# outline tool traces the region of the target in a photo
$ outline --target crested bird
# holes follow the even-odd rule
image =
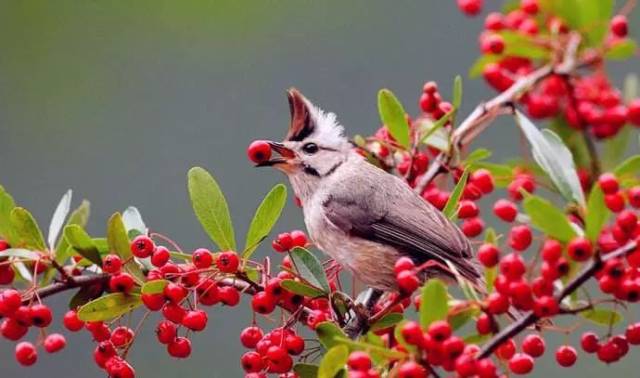
[[[409,256],[417,266],[428,266],[420,273],[423,280],[433,277],[451,280],[454,276],[451,266],[465,279],[475,285],[481,280],[470,243],[458,227],[436,208],[412,190],[406,182],[366,161],[344,134],[344,128],[338,123],[335,114],[324,111],[312,103],[296,89],[292,88],[287,91],[291,120],[285,139],[281,142],[268,142],[273,150],[279,155],[256,165],[276,168],[287,175],[295,195],[301,200],[306,228],[314,245],[371,288],[386,292],[398,290],[394,268],[395,262],[402,256]]]

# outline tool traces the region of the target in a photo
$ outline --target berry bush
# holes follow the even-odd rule
[[[66,347],[68,334],[87,331],[94,340],[93,360],[109,377],[134,378],[136,370],[127,357],[140,332],[153,332],[172,358],[187,359],[192,351],[191,340],[208,327],[209,307],[237,307],[246,295],[255,320],[239,333],[238,341],[248,350],[238,360],[248,377],[391,377],[410,378],[450,376],[487,378],[531,374],[539,357],[552,352],[559,368],[570,368],[584,358],[612,365],[640,343],[640,320],[636,303],[640,300],[640,155],[629,155],[628,150],[638,151],[636,128],[640,127],[640,99],[636,97],[637,79],[630,75],[621,90],[608,79],[607,63],[636,56],[636,43],[628,37],[627,15],[636,2],[615,5],[612,0],[510,0],[502,10],[488,13],[479,40],[480,56],[468,72],[472,78],[481,76],[496,93],[466,116],[458,113],[463,96],[462,78],[455,77],[451,101],[443,99],[435,82],[424,83],[417,99],[421,113],[410,117],[390,90],[382,89],[377,96],[382,126],[370,136],[353,136],[353,145],[370,163],[402,178],[414,190],[455,222],[472,242],[484,273],[483,285],[471,285],[450,266],[458,283],[449,285],[435,278],[422,283],[418,274],[429,265],[416,266],[410,258],[400,258],[394,266],[399,292],[386,293],[374,306],[372,313],[363,314],[354,293],[348,293],[341,267],[331,260],[322,261],[304,231],[273,232],[287,198],[285,185],[276,185],[258,206],[242,246],[238,245],[226,200],[214,178],[201,167],[188,172],[188,191],[195,214],[214,244],[186,252],[169,237],[148,229],[135,206],[109,217],[104,236],[89,235],[84,228],[90,213],[87,200],[71,211],[72,191],[66,192],[52,216],[46,239],[33,216],[0,187],[0,335],[15,346],[15,362],[26,367],[36,364],[42,353],[54,354]],[[492,151],[470,146],[499,117],[511,117],[523,136],[523,153],[506,162],[491,162]],[[75,291],[66,314],[53,314],[46,298],[65,291]],[[256,164],[268,160],[273,152],[267,141],[254,141],[247,149],[248,158]],[[579,345],[563,344],[548,352],[547,334],[579,334]],[[473,17],[482,11],[483,0],[456,0],[461,13]],[[269,242],[274,254],[257,260],[254,252]],[[355,333],[344,330],[354,317],[364,317]],[[501,228],[487,228],[485,222],[491,217]],[[138,324],[131,323],[131,313],[137,313]]]

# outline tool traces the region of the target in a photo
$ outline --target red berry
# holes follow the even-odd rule
[[[306,235],[303,231],[299,230],[293,230],[295,231],[291,231],[290,235],[292,239],[292,246],[295,247],[305,247],[307,244],[307,239]]]
[[[263,291],[255,294],[252,299],[251,303],[253,311],[260,314],[269,314],[275,310],[276,304],[276,298]]]
[[[43,304],[37,304],[30,307],[30,314],[31,322],[34,326],[42,328],[47,327],[51,323],[52,319],[52,314],[51,309],[47,306]]]
[[[105,364],[105,368],[109,377],[120,378],[135,378],[135,371],[131,365],[125,360],[118,356],[112,356]]]
[[[516,350],[516,345],[513,339],[508,339],[508,340],[502,343],[496,350],[496,354],[500,359],[507,360],[511,359],[515,354]]]
[[[168,263],[170,259],[170,252],[167,248],[162,246],[157,246],[151,256],[151,264],[157,267],[161,267]]]
[[[141,299],[144,304],[146,308],[152,311],[159,311],[165,303],[165,299],[164,295],[160,294],[142,294]]]
[[[497,315],[502,314],[507,312],[509,308],[509,300],[506,296],[496,292],[490,294],[487,298],[487,309],[490,314]]]
[[[256,140],[249,145],[247,149],[247,155],[249,159],[253,162],[258,164],[267,161],[271,158],[271,148],[268,142],[261,140]]]
[[[162,311],[163,315],[166,319],[171,321],[177,324],[181,323],[183,318],[186,313],[186,310],[177,304],[169,302],[163,306]]]
[[[502,14],[498,12],[491,12],[486,17],[484,25],[485,29],[493,31],[498,31],[502,30],[505,26],[504,22],[504,18]]]
[[[163,295],[174,304],[178,304],[182,302],[182,301],[188,294],[188,290],[183,286],[176,283],[170,282],[163,288]]]
[[[174,341],[176,337],[177,333],[177,326],[172,321],[164,320],[159,322],[156,328],[156,335],[159,342],[163,344],[168,344]]]
[[[523,259],[519,253],[512,253],[503,257],[500,263],[500,272],[505,276],[511,281],[514,281],[519,279],[523,276],[526,271],[526,267],[525,263]]]
[[[600,175],[598,179],[598,183],[603,193],[608,194],[612,194],[616,193],[619,189],[619,184],[617,178],[611,173],[605,173]]]
[[[15,273],[13,269],[10,265],[0,265],[0,285],[8,285],[12,283],[15,277]]]
[[[170,356],[178,358],[187,358],[191,353],[191,344],[190,340],[184,337],[178,337],[174,340],[168,344],[167,350]]]
[[[15,350],[15,357],[19,364],[26,366],[30,366],[34,364],[37,360],[37,352],[35,347],[32,343],[28,342],[21,342],[16,345]]]
[[[629,325],[626,330],[625,333],[626,338],[629,344],[636,345],[640,345],[640,323],[635,323]]]
[[[587,260],[591,258],[593,254],[593,248],[591,242],[587,239],[583,237],[577,237],[570,241],[567,248],[568,254],[571,259],[578,262],[582,262]]]
[[[494,180],[492,174],[488,170],[484,169],[479,169],[471,174],[470,178],[470,182],[476,185],[480,189],[483,194],[487,194],[491,193],[494,189]]]
[[[538,0],[521,0],[520,9],[521,9],[526,13],[531,15],[535,15],[539,10],[539,5]]]
[[[535,315],[541,318],[545,317],[549,317],[554,315],[558,313],[559,307],[557,301],[551,296],[545,296],[539,298],[535,300],[534,307],[534,311]]]
[[[19,323],[18,321],[12,318],[4,319],[0,325],[0,334],[7,339],[12,341],[16,341],[20,339],[25,336],[28,331],[28,327]]]
[[[304,350],[305,346],[305,342],[303,338],[297,335],[287,335],[285,338],[285,344],[287,351],[290,355],[297,355],[301,354]]]
[[[495,202],[493,209],[495,215],[499,218],[506,222],[513,222],[518,214],[518,210],[516,205],[512,202],[508,200],[504,199],[500,199]]]
[[[462,354],[464,350],[465,346],[464,341],[460,338],[456,336],[451,336],[445,340],[442,344],[442,348],[446,358],[450,360],[454,360]]]
[[[509,361],[509,369],[515,374],[520,375],[524,375],[530,373],[533,369],[534,365],[534,361],[532,357],[526,354],[522,353],[516,353]]]
[[[106,362],[112,357],[116,355],[116,351],[114,345],[109,341],[104,341],[99,343],[95,349],[93,354],[96,364],[102,368],[105,368]]]
[[[264,362],[261,355],[256,352],[251,351],[242,355],[241,360],[241,364],[246,373],[256,373],[262,371],[264,368]]]
[[[247,348],[255,348],[258,342],[262,339],[263,335],[263,331],[259,327],[255,326],[245,328],[240,335],[240,340],[243,346]]]
[[[16,290],[12,289],[7,289],[0,293],[0,316],[12,316],[17,309],[21,306],[22,301],[20,293]]]
[[[483,266],[489,268],[493,267],[497,265],[499,261],[500,253],[499,249],[493,244],[485,243],[478,249],[477,253],[477,257]]]
[[[56,333],[48,335],[45,339],[43,343],[44,349],[49,353],[54,353],[59,351],[63,349],[66,345],[66,340],[63,335]]]
[[[425,368],[421,365],[414,361],[409,361],[403,363],[398,370],[398,378],[427,378],[427,372]]]
[[[528,248],[532,241],[532,233],[530,228],[526,225],[518,225],[511,228],[509,235],[509,244],[513,249],[518,251],[522,251]]]
[[[620,191],[613,194],[609,194],[605,195],[605,204],[609,210],[615,213],[619,212],[623,210],[625,206],[625,200],[623,195]]]
[[[559,347],[556,351],[555,357],[559,365],[563,367],[569,367],[574,365],[577,359],[577,352],[573,347],[566,345]]]
[[[474,217],[478,216],[479,212],[478,206],[474,202],[470,200],[462,200],[459,204],[458,212],[457,216],[461,219],[465,219]]]
[[[229,286],[223,286],[225,287],[220,287],[218,293],[220,301],[225,305],[231,307],[235,306],[239,303],[240,299],[240,295],[238,291],[235,287]]]
[[[212,265],[213,261],[213,257],[210,251],[204,248],[199,248],[193,252],[192,257],[192,261],[194,265],[199,269],[207,269]]]
[[[482,10],[483,2],[482,0],[457,0],[457,4],[460,10],[467,15],[472,16],[477,15]]]
[[[4,239],[0,239],[0,252],[4,251],[10,248],[10,247],[9,243],[5,240]]]
[[[149,237],[145,235],[138,235],[131,243],[130,248],[133,255],[139,258],[145,258],[150,257],[155,249],[155,245],[153,241]]]
[[[118,326],[120,327],[115,328],[112,333],[110,339],[113,345],[118,348],[123,348],[129,345],[133,341],[135,334],[133,330],[127,327],[123,326]]]
[[[458,357],[455,361],[455,370],[459,377],[464,378],[476,376],[476,372],[477,370],[476,366],[477,362],[475,358],[470,353],[466,353]]]
[[[599,339],[597,335],[595,333],[591,332],[585,332],[581,337],[581,346],[583,350],[587,353],[594,353],[598,351],[599,347]]]
[[[619,38],[623,38],[627,36],[628,32],[628,22],[626,16],[622,15],[616,15],[611,21],[611,26],[610,24],[612,34]]]
[[[293,239],[290,233],[282,233],[277,236],[277,238],[273,241],[272,246],[277,252],[285,252],[292,249],[294,245],[293,240]]]
[[[536,334],[530,334],[525,337],[522,343],[522,348],[523,352],[535,358],[539,357],[543,355],[545,351],[545,342],[543,338]]]
[[[556,262],[562,255],[563,248],[562,244],[555,240],[551,239],[545,241],[542,248],[541,253],[543,260],[549,262]]]
[[[87,329],[92,335],[94,341],[101,342],[109,340],[111,335],[111,331],[108,325],[103,322],[89,322],[85,324]]]
[[[421,326],[417,322],[413,321],[407,321],[401,328],[401,334],[407,344],[417,346],[422,344],[424,340],[423,333]]]
[[[79,318],[76,311],[70,310],[63,316],[63,323],[66,329],[72,332],[76,332],[81,330],[84,326],[84,322],[81,320]]]
[[[113,274],[119,273],[122,266],[122,262],[121,258],[117,255],[113,254],[109,254],[103,258],[102,266],[103,272]]]
[[[408,270],[404,270],[396,275],[396,280],[399,288],[401,292],[408,294],[413,293],[420,285],[420,280],[415,272]]]
[[[617,215],[616,220],[616,224],[623,230],[627,233],[631,233],[637,228],[638,224],[638,217],[633,211],[629,210],[623,210]]]
[[[189,329],[193,331],[201,331],[205,329],[208,321],[207,313],[201,310],[191,310],[193,311],[188,311],[185,315],[182,320],[182,325]]]
[[[227,251],[225,252],[221,252],[217,257],[216,261],[216,265],[221,272],[228,273],[236,273],[239,266],[239,260],[238,256],[235,252],[231,251]]]
[[[349,369],[357,371],[368,371],[372,366],[372,361],[368,353],[361,351],[354,351],[349,355],[347,363]]]
[[[497,55],[502,54],[505,48],[505,42],[502,36],[498,34],[491,34],[483,39],[483,46],[484,44],[483,50]]]
[[[494,362],[490,358],[487,358],[477,361],[476,366],[476,371],[479,378],[493,378],[497,377],[497,369]]]
[[[476,329],[480,335],[485,335],[493,332],[495,328],[494,323],[494,322],[491,316],[484,312],[477,318],[476,323]]]
[[[110,291],[114,292],[129,293],[132,289],[135,284],[133,277],[128,273],[122,272],[114,275],[110,277],[109,286]]]
[[[484,228],[484,223],[480,217],[476,217],[474,218],[470,218],[465,220],[462,224],[461,228],[464,235],[470,238],[476,237],[476,236],[480,235]]]
[[[412,259],[408,257],[400,257],[396,262],[394,266],[394,274],[398,274],[402,271],[415,269],[415,265]]]
[[[433,340],[438,343],[442,342],[450,337],[452,333],[452,329],[448,322],[443,320],[439,320],[430,324],[427,330],[427,332],[432,339]]]
[[[628,112],[627,116],[630,123],[634,124],[636,126],[640,126],[640,99],[633,99],[628,105]]]

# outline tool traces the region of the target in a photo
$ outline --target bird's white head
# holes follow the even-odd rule
[[[352,153],[353,147],[344,134],[344,129],[337,121],[335,114],[324,111],[313,104],[294,87],[287,91],[291,117],[288,133],[282,143],[270,142],[271,148],[280,155],[257,165],[262,166],[271,166],[284,172],[289,178],[296,193],[303,201],[311,195],[322,179],[333,174],[342,164],[346,162]]]

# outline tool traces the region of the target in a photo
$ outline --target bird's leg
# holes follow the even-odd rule
[[[352,310],[354,315],[348,322],[344,328],[345,333],[351,338],[354,339],[366,332],[370,324],[369,318],[375,305],[382,295],[382,291],[377,289],[369,288],[356,299],[356,303]]]

